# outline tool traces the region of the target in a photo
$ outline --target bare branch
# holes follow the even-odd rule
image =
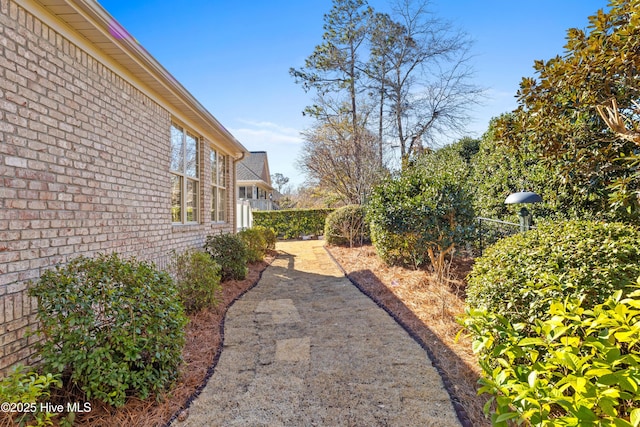
[[[597,111],[606,124],[615,134],[621,138],[634,143],[640,146],[640,131],[638,131],[639,123],[632,123],[625,115],[621,114],[618,108],[616,98],[612,98],[607,102],[609,103],[596,106]],[[636,112],[640,114],[640,104],[633,100]]]

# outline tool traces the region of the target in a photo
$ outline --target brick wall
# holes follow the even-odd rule
[[[201,185],[201,224],[172,226],[170,212],[170,113],[102,63],[9,0],[0,0],[0,371],[17,362],[26,362],[32,353],[33,338],[26,337],[27,328],[35,326],[35,302],[26,295],[28,281],[37,279],[43,270],[76,256],[115,251],[166,264],[169,250],[202,245],[207,234],[233,230],[233,190],[229,190],[229,225],[213,225],[207,222],[210,196],[208,165],[203,161]],[[209,141],[202,140],[202,160],[207,158]]]

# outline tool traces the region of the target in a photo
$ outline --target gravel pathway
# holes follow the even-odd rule
[[[258,285],[229,308],[225,322],[223,350],[213,375],[201,393],[191,404],[185,421],[174,421],[172,427],[213,426],[421,426],[449,427],[461,425],[440,377],[423,349],[385,312],[349,282],[323,249],[323,241],[278,242],[279,257],[265,271]]]

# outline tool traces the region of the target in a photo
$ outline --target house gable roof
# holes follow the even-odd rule
[[[44,12],[56,17],[62,23],[55,29],[65,31],[64,26],[83,37],[91,46],[110,59],[128,74],[128,80],[135,80],[139,89],[162,105],[166,105],[172,113],[184,117],[196,126],[207,137],[238,157],[248,151],[229,131],[152,56],[101,6],[95,0],[16,0],[21,6],[42,18]],[[39,6],[41,10],[35,10]]]
[[[256,183],[260,182],[265,184],[269,189],[273,189],[271,185],[271,181],[268,163],[267,153],[263,151],[255,151],[248,154],[238,163],[237,170],[237,180],[239,184],[245,182]]]

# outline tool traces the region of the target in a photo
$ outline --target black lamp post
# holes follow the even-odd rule
[[[537,194],[533,192],[523,192],[511,193],[506,199],[504,203],[507,204],[525,204],[542,202],[542,198]],[[531,226],[532,217],[530,213],[526,208],[527,207],[522,206],[519,213],[520,223],[520,230],[523,232],[529,230]]]

